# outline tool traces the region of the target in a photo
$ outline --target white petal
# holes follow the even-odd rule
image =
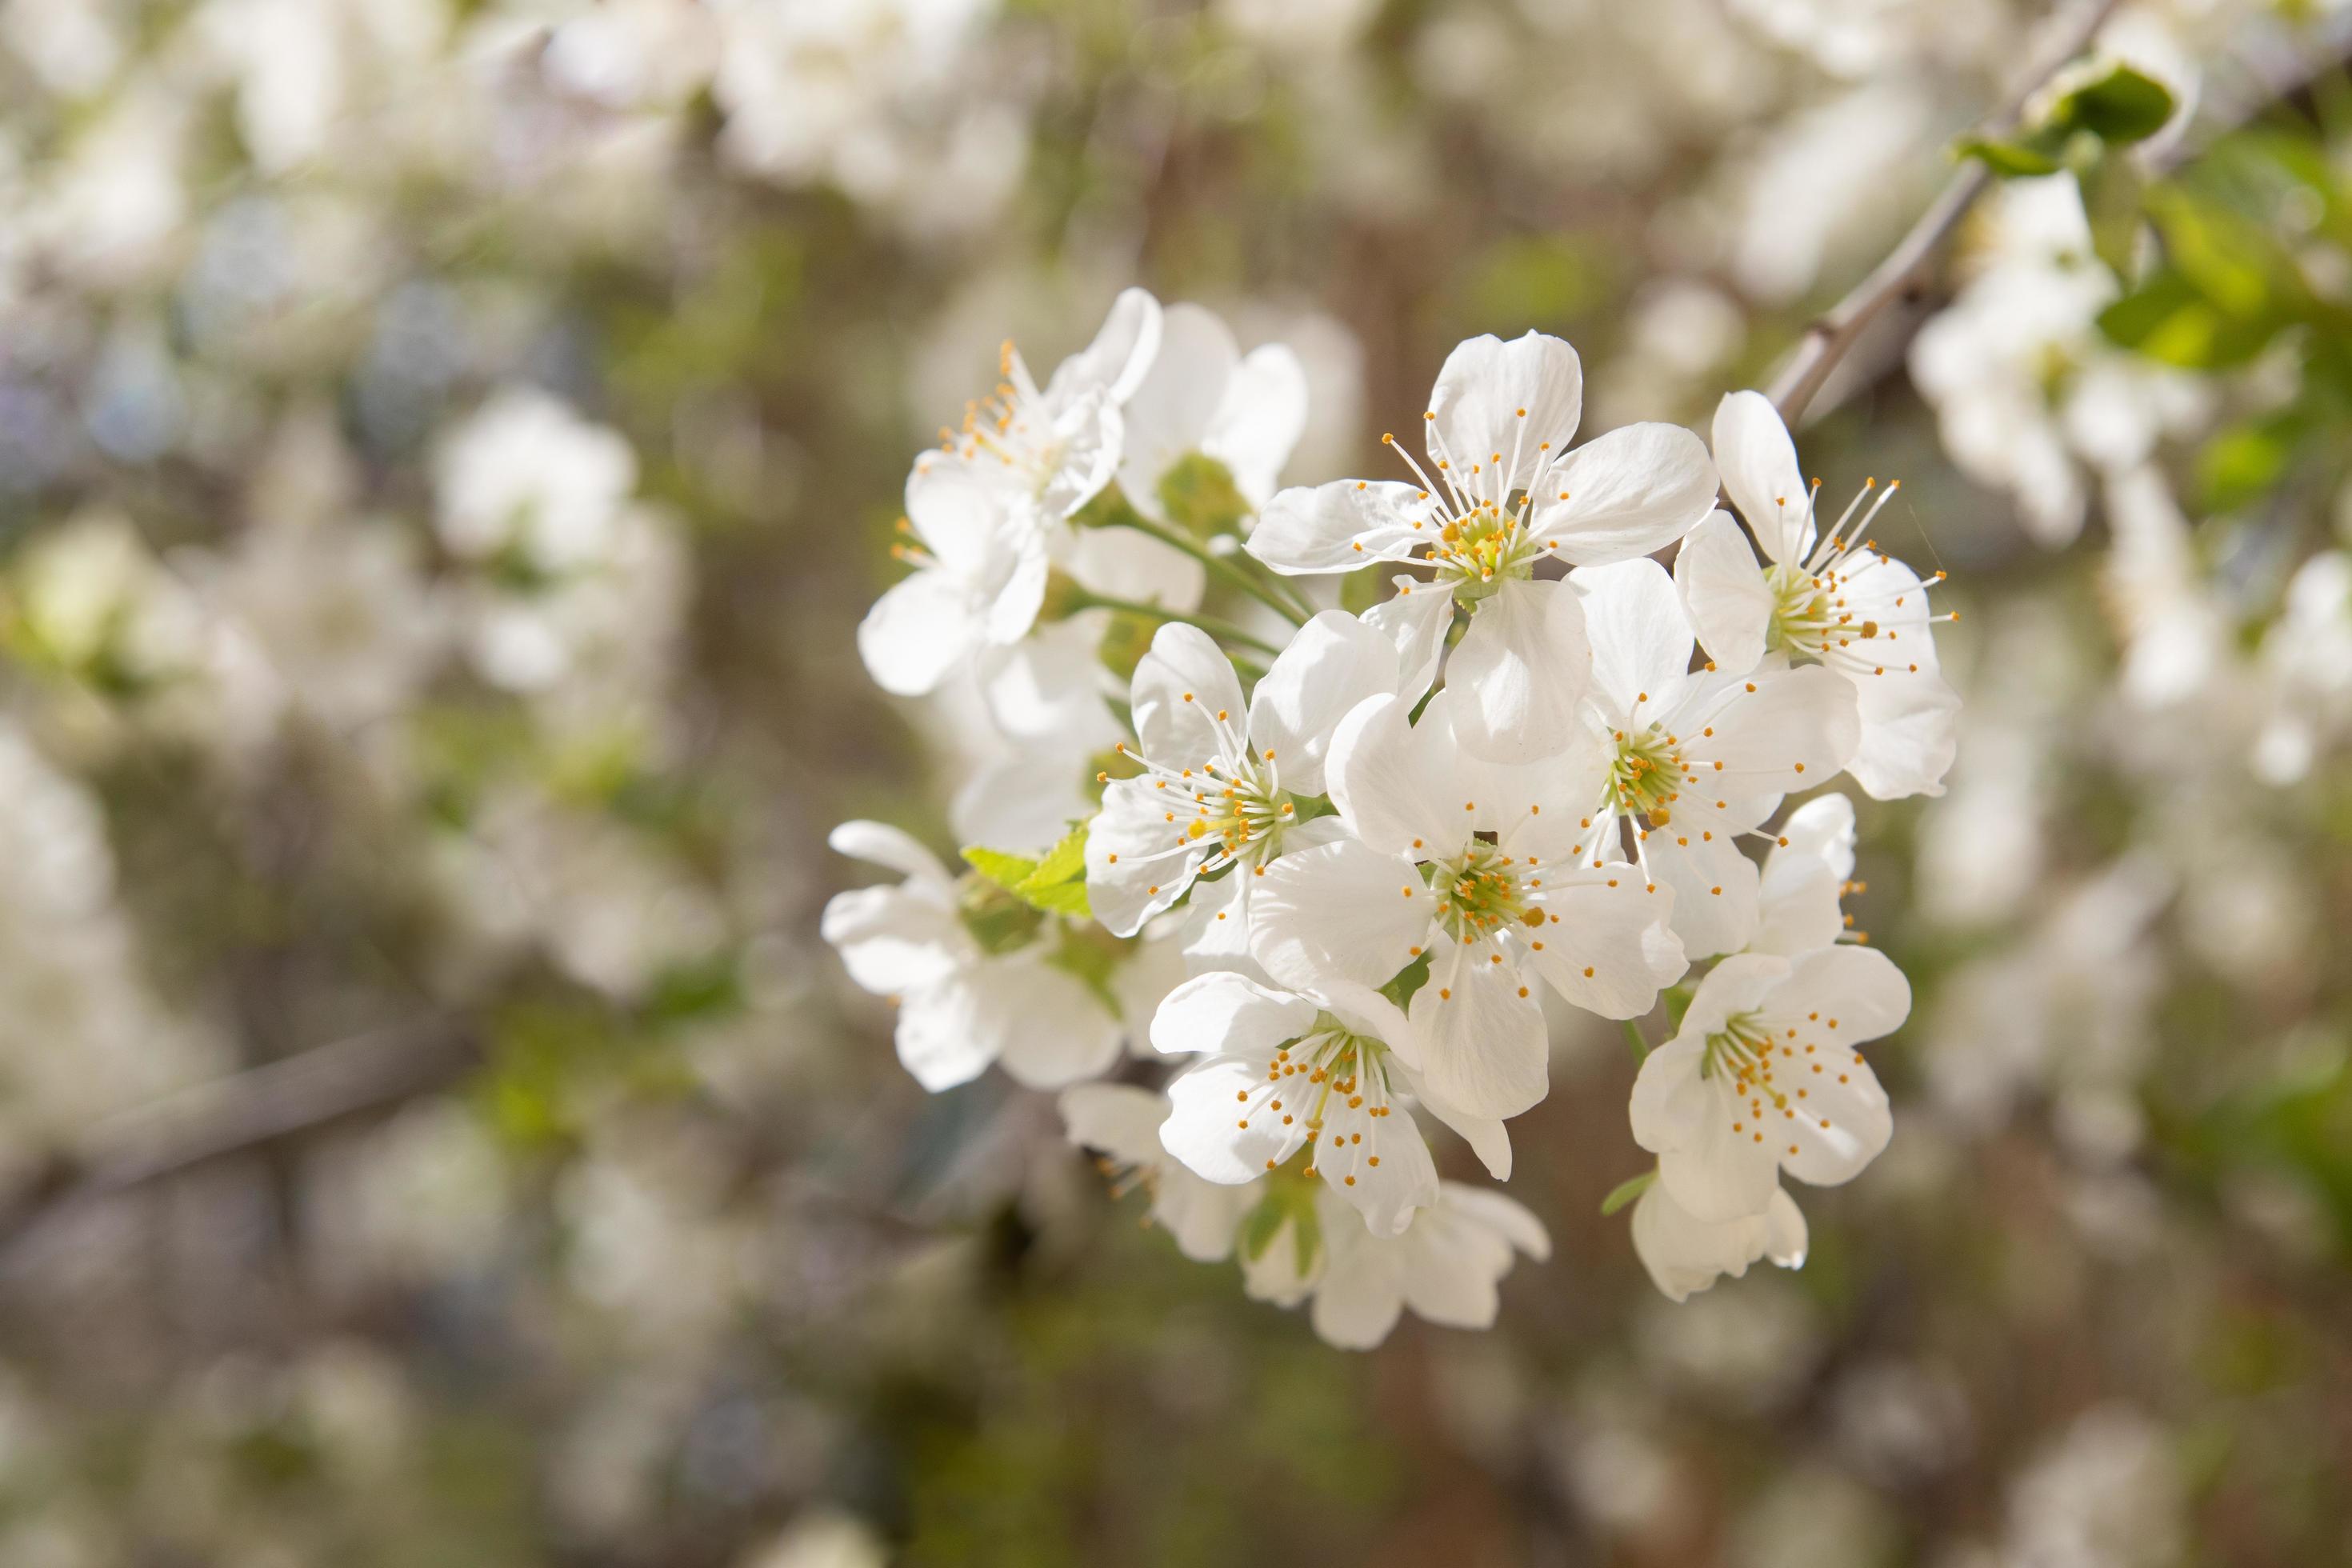
[[[1717,1224],[1700,1220],[1677,1205],[1661,1183],[1653,1181],[1635,1205],[1631,1228],[1635,1249],[1658,1289],[1675,1302],[1709,1288],[1721,1274],[1742,1277],[1750,1264],[1766,1255],[1788,1268],[1802,1262],[1806,1244],[1804,1219],[1786,1193],[1778,1190],[1764,1214]]]
[[[1825,783],[1847,762],[1859,740],[1860,722],[1852,683],[1821,665],[1779,669],[1769,664],[1742,677],[1721,672],[1698,680],[1685,711],[1707,715],[1706,733],[1693,737],[1685,721],[1681,749],[1706,785],[1735,797],[1779,795]]]
[[[1266,501],[1244,545],[1249,553],[1277,573],[1292,575],[1351,571],[1375,561],[1402,561],[1431,536],[1425,525],[1433,506],[1415,487],[1402,483],[1339,480],[1310,488],[1297,487],[1278,491]]]
[[[838,950],[845,969],[861,988],[878,995],[903,995],[940,984],[971,959],[972,947],[953,910],[936,899],[914,895],[890,886],[854,889],[835,895],[825,906],[819,929],[824,939]]]
[[[1672,924],[1688,957],[1694,960],[1746,947],[1756,931],[1759,917],[1759,872],[1755,863],[1743,855],[1725,833],[1709,840],[1686,833],[1671,839],[1654,829],[1644,847],[1649,868],[1658,883],[1673,891]]]
[[[1719,404],[1713,426],[1715,458],[1726,493],[1748,522],[1769,558],[1777,563],[1799,563],[1809,554],[1815,537],[1811,501],[1789,432],[1770,402],[1755,391],[1729,393]]]
[[[1500,1193],[1459,1183],[1443,1183],[1441,1202],[1444,1210],[1462,1223],[1475,1226],[1502,1239],[1511,1249],[1539,1262],[1549,1259],[1552,1251],[1549,1235],[1540,1220],[1521,1204]]]
[[[1326,1114],[1312,1163],[1333,1193],[1353,1207],[1374,1236],[1392,1237],[1403,1230],[1416,1211],[1434,1204],[1439,1187],[1435,1167],[1419,1128],[1409,1113],[1373,1118],[1368,1106],[1352,1108],[1335,1096]]]
[[[1440,845],[1454,848],[1466,834],[1444,791],[1452,782],[1428,735],[1406,722],[1410,706],[1401,698],[1377,697],[1360,704],[1342,720],[1333,737],[1325,771],[1328,791],[1350,831],[1366,845],[1387,854],[1415,859],[1436,853]]]
[[[1753,952],[1790,956],[1833,943],[1844,928],[1840,895],[1843,883],[1820,858],[1806,856],[1791,857],[1778,849],[1767,862],[1760,879],[1758,926],[1746,946]]]
[[[877,684],[895,696],[920,696],[934,689],[982,644],[982,630],[964,586],[941,570],[925,567],[887,590],[860,623],[856,637],[861,658]]]
[[[952,576],[971,579],[988,576],[1022,526],[1008,510],[1008,491],[986,473],[961,458],[931,453],[918,460],[911,469],[903,492],[908,521],[914,534]]]
[[[1451,592],[1401,575],[1393,580],[1397,594],[1367,610],[1360,619],[1391,641],[1396,649],[1400,676],[1396,690],[1409,704],[1417,702],[1435,679],[1453,617],[1454,600]]]
[[[1181,613],[1198,609],[1204,593],[1206,567],[1197,559],[1146,534],[1129,528],[1105,527],[1075,530],[1066,555],[1066,570],[1084,588],[1107,596],[1157,605]]]
[[[1856,827],[1853,807],[1846,795],[1832,793],[1814,797],[1791,812],[1780,827],[1778,837],[1785,841],[1768,856],[1768,868],[1786,858],[1815,860],[1822,865],[1841,882],[1851,879],[1854,868]]]
[[[1448,355],[1430,398],[1430,449],[1433,458],[1449,459],[1465,475],[1472,464],[1491,464],[1499,452],[1507,468],[1505,489],[1517,488],[1536,469],[1543,442],[1556,454],[1566,449],[1580,419],[1582,381],[1580,360],[1572,347],[1560,339],[1532,331],[1507,342],[1489,334],[1464,341]]]
[[[1284,790],[1307,796],[1325,793],[1325,761],[1336,726],[1359,704],[1374,696],[1391,694],[1396,689],[1397,658],[1394,647],[1380,633],[1342,611],[1325,611],[1301,627],[1259,682],[1250,700],[1249,743],[1261,761],[1271,751]]]
[[[1306,370],[1296,353],[1285,345],[1269,343],[1249,353],[1236,368],[1202,443],[1202,450],[1224,463],[1244,497],[1255,506],[1264,506],[1306,426],[1308,411],[1308,384]]]
[[[1122,404],[1133,396],[1158,356],[1163,328],[1163,311],[1155,298],[1138,287],[1122,290],[1091,344],[1058,365],[1046,391],[1047,398],[1056,401],[1098,388],[1114,403]]]
[[[1115,935],[1131,936],[1150,919],[1174,904],[1191,885],[1200,863],[1215,847],[1215,839],[1188,840],[1183,837],[1189,814],[1177,808],[1189,805],[1173,789],[1160,790],[1147,778],[1115,781],[1105,789],[1102,809],[1091,822],[1085,848],[1088,902],[1095,918]],[[1172,811],[1180,820],[1168,821]]]
[[[1401,1279],[1404,1261],[1400,1243],[1374,1237],[1341,1207],[1341,1222],[1325,1226],[1327,1261],[1311,1309],[1310,1320],[1318,1336],[1337,1349],[1370,1350],[1382,1342],[1396,1323],[1404,1302]]]
[[[1189,980],[1169,994],[1150,1023],[1150,1042],[1160,1052],[1173,1054],[1192,1052],[1271,1056],[1277,1047],[1309,1030],[1319,1010],[1316,1003],[1294,993],[1272,990],[1231,972],[1214,972]]]
[[[1591,688],[1615,721],[1638,710],[1643,720],[1668,712],[1686,680],[1693,643],[1691,629],[1671,579],[1654,562],[1635,560],[1607,566],[1577,569],[1567,579],[1580,595],[1592,656]]]
[[[1259,880],[1246,867],[1236,868],[1212,881],[1194,882],[1181,951],[1188,967],[1194,974],[1215,970],[1257,974],[1262,973],[1248,949],[1249,895]]]
[[[1696,1218],[1717,1224],[1764,1213],[1778,1187],[1776,1178],[1788,1137],[1777,1127],[1758,1125],[1752,1115],[1742,1116],[1725,1100],[1700,1121],[1695,1140],[1685,1146],[1659,1153],[1660,1181],[1677,1203]]]
[[[1284,855],[1263,868],[1250,900],[1251,949],[1257,960],[1276,980],[1309,992],[1336,978],[1374,987],[1385,984],[1412,960],[1413,949],[1424,943],[1431,921],[1431,900],[1413,864],[1351,839]]]
[[[1200,769],[1204,763],[1226,759],[1234,749],[1226,738],[1239,735],[1245,722],[1243,693],[1230,661],[1206,634],[1186,623],[1163,624],[1136,670],[1130,691],[1134,722],[1143,755],[1161,766]]]
[[[1512,764],[1535,763],[1565,750],[1576,733],[1576,711],[1590,678],[1593,652],[1587,643],[1581,605],[1575,591],[1560,582],[1530,580],[1507,582],[1478,605],[1452,663],[1448,687],[1466,698],[1455,709],[1454,726],[1462,745],[1475,756]]]
[[[1282,1083],[1270,1081],[1264,1058],[1216,1055],[1177,1077],[1167,1089],[1173,1110],[1160,1132],[1167,1152],[1201,1179],[1229,1185],[1251,1181],[1286,1160],[1304,1144],[1308,1130],[1304,1103],[1275,1108],[1287,1091]]]
[[[1490,964],[1486,942],[1473,950],[1458,950],[1448,939],[1433,933],[1430,978],[1413,995],[1409,1014],[1423,1044],[1422,1078],[1443,1100],[1473,1115],[1507,1119],[1527,1110],[1544,1098],[1549,1087],[1549,1044],[1542,1012],[1510,963]]]
[[[1548,876],[1536,905],[1552,919],[1531,940],[1544,944],[1528,955],[1544,979],[1570,1003],[1608,1018],[1641,1017],[1654,1006],[1658,990],[1674,983],[1687,968],[1682,943],[1670,924],[1675,893],[1664,885],[1650,892],[1636,868],[1621,865],[1597,871],[1587,868]]]
[[[1261,1194],[1255,1188],[1207,1183],[1178,1166],[1163,1165],[1159,1171],[1151,1213],[1155,1220],[1170,1231],[1182,1255],[1196,1262],[1219,1262],[1232,1253],[1240,1221]]]
[[[1675,557],[1674,577],[1688,618],[1702,647],[1723,673],[1744,673],[1755,668],[1763,657],[1775,596],[1747,538],[1727,512],[1715,511],[1683,541]]]
[[[1710,514],[1718,488],[1716,468],[1699,437],[1678,426],[1645,422],[1613,430],[1572,452],[1543,479],[1534,512],[1534,529],[1562,558],[1576,565],[1601,565],[1647,555],[1681,539]]]
[[[897,1052],[903,1066],[925,1089],[935,1093],[973,1079],[993,1061],[1020,1023],[1018,1009],[992,982],[985,965],[974,965],[941,985],[903,997],[894,1035]]]
[[[1041,960],[983,964],[999,1005],[1008,1009],[1014,1022],[1001,1049],[1002,1066],[1015,1081],[1030,1089],[1051,1089],[1100,1075],[1118,1058],[1124,1028],[1105,1002],[1075,975]]]
[[[1179,303],[1164,310],[1160,351],[1125,407],[1126,436],[1119,478],[1123,490],[1140,513],[1156,520],[1165,519],[1157,490],[1163,474],[1181,458],[1202,448],[1241,356],[1230,331],[1216,315],[1197,304]]]
[[[1790,973],[1790,964],[1782,958],[1769,954],[1739,953],[1729,956],[1711,968],[1701,981],[1684,1016],[1675,1039],[1703,1041],[1706,1036],[1721,1032],[1731,1016],[1758,1009],[1765,999]]]
[[[1468,1142],[1486,1170],[1497,1181],[1507,1181],[1511,1173],[1514,1157],[1506,1125],[1501,1119],[1474,1116],[1454,1108],[1429,1091],[1424,1081],[1414,1075],[1407,1079],[1421,1106]]]
[[[1771,1005],[1797,1011],[1796,1005],[1781,998],[1801,998],[1803,1012],[1820,1012],[1832,1026],[1823,1037],[1850,1046],[1880,1038],[1900,1027],[1909,1015],[1912,995],[1906,978],[1885,953],[1874,948],[1843,945],[1806,953],[1792,960],[1790,975],[1776,992]]]
[[[1885,675],[1856,674],[1852,679],[1856,690],[1860,725],[1859,743],[1845,768],[1872,797],[1883,800],[1943,794],[1943,779],[1956,754],[1958,696],[1933,670],[1924,667],[1916,673],[1887,667]]]
[[[1099,1150],[1129,1166],[1157,1166],[1165,1158],[1159,1130],[1171,1110],[1164,1095],[1135,1086],[1112,1083],[1085,1083],[1064,1089],[1057,1101],[1068,1142],[1080,1146]]]
[[[841,823],[828,835],[827,845],[838,854],[897,870],[908,878],[946,883],[953,878],[933,853],[904,830],[872,820],[858,819]]]

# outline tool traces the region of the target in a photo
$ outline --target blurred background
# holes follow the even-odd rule
[[[1550,1099],[1520,1123],[1514,1194],[1551,1226],[1555,1258],[1516,1272],[1491,1334],[1404,1324],[1380,1352],[1349,1356],[1170,1247],[1002,1075],[928,1098],[814,930],[825,897],[872,875],[824,849],[834,822],[870,816],[953,850],[952,792],[999,744],[950,712],[887,702],[856,657],[912,456],[992,384],[1002,340],[1050,366],[1132,281],[1299,351],[1313,402],[1291,479],[1371,473],[1459,337],[1552,331],[1584,354],[1588,433],[1640,418],[1704,423],[1885,254],[1953,171],[1952,141],[2000,108],[2046,7],[2021,0],[5,0],[0,50],[0,1563],[16,1565],[562,1564],[857,1568],[872,1563],[2318,1564],[2352,1561],[2352,17],[2326,0],[2137,0],[2101,37],[2182,103],[2173,125],[2081,185],[2067,174],[1998,182],[1934,269],[1841,363],[1799,442],[1831,494],[1900,477],[1881,537],[1954,581],[1946,665],[1968,700],[1948,795],[1864,812],[1858,919],[1917,987],[1912,1023],[1878,1053],[1898,1132],[1869,1180],[1808,1196],[1813,1256],[1670,1305],[1599,1200],[1634,1169],[1622,1039],[1561,1018]]]

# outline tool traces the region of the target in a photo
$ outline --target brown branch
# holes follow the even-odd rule
[[[1972,161],[1955,174],[1897,246],[1864,280],[1809,328],[1793,356],[1774,381],[1768,394],[1786,422],[1792,426],[1853,343],[1892,302],[1916,290],[1924,282],[1941,246],[1990,183],[1990,174],[1981,162]],[[1997,120],[1987,123],[1984,133],[1994,138],[2012,132],[2032,96],[2084,50],[2119,0],[2084,0],[2054,25]]]
[[[478,1048],[461,1026],[436,1016],[352,1037],[268,1065],[188,1089],[155,1104],[99,1122],[70,1149],[52,1157],[0,1205],[0,1259],[69,1212],[223,1158],[260,1150],[452,1084],[479,1062]]]

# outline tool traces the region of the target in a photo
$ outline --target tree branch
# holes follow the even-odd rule
[[[54,1156],[0,1204],[0,1260],[63,1215],[218,1159],[258,1150],[447,1086],[479,1063],[479,1049],[464,1027],[447,1017],[431,1016],[345,1038],[268,1065],[188,1089],[156,1104],[97,1123],[70,1149]]]
[[[1774,381],[1768,394],[1786,422],[1793,426],[1841,360],[1887,306],[1922,285],[1941,246],[1990,182],[1990,173],[1981,162],[1972,160],[1954,175],[1891,253],[1864,280],[1808,329],[1795,353]],[[2084,50],[2118,0],[2081,0],[2071,12],[2057,19],[1998,119],[1986,124],[1984,134],[1998,137],[2011,132],[2035,91]]]

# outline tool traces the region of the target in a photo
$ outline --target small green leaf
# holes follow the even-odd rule
[[[2223,430],[2210,440],[2199,456],[2198,473],[2204,509],[2216,512],[2231,511],[2267,493],[2284,473],[2296,450],[2305,425],[2300,414],[2291,410],[2287,413],[2243,422]]]
[[[1428,981],[1431,965],[1431,955],[1423,952],[1380,988],[1381,994],[1402,1009],[1409,1007],[1412,995]]]
[[[1277,1195],[1270,1192],[1244,1216],[1239,1237],[1244,1258],[1254,1262],[1263,1256],[1288,1216],[1286,1209]]]
[[[1600,1213],[1604,1217],[1612,1215],[1638,1199],[1656,1178],[1657,1173],[1654,1168],[1622,1182],[1607,1194],[1601,1205]]]
[[[2151,137],[2169,121],[2176,103],[2171,91],[2157,80],[2127,66],[2116,65],[2104,76],[2075,88],[2063,95],[2053,107],[2047,123],[2066,132],[2089,132],[2112,146],[2130,144]]]
[[[2044,176],[2057,172],[2061,165],[2053,155],[2023,141],[1972,136],[1962,139],[1954,145],[1954,156],[1963,159],[1973,158],[1983,163],[1991,173],[2001,179]]]
[[[1020,884],[1035,871],[1039,863],[1027,858],[981,847],[967,847],[961,852],[963,858],[985,879],[1008,891],[1016,891]]]
[[[2123,281],[2130,282],[2141,224],[2143,183],[2136,165],[2126,157],[2103,156],[2077,174],[2095,253]]]
[[[1010,890],[1034,907],[1052,912],[1080,917],[1090,915],[1085,883],[1087,828],[1082,825],[1067,835]]]

